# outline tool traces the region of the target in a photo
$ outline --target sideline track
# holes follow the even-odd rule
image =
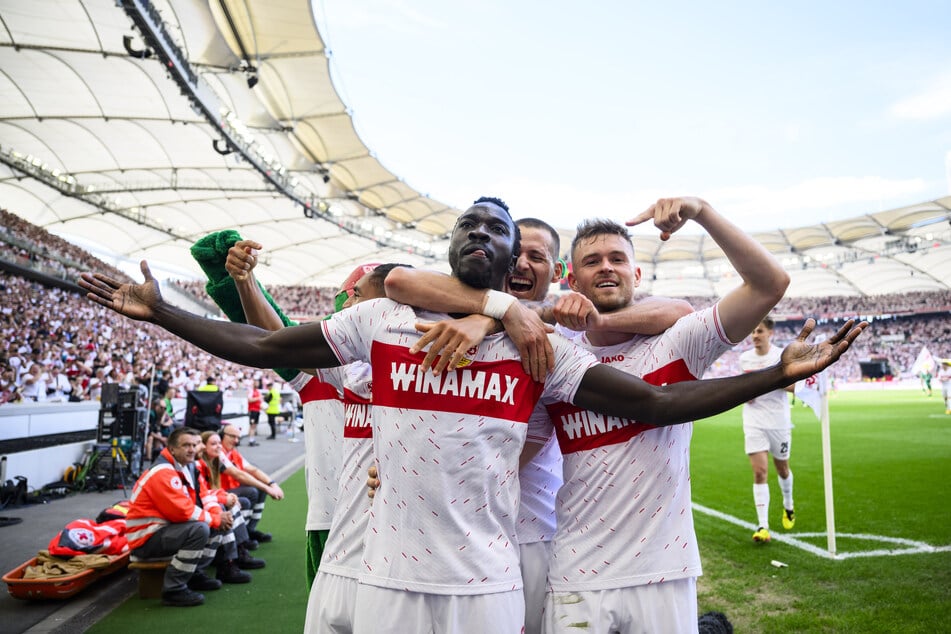
[[[3,616],[0,630],[14,634],[25,632],[33,634],[43,633],[72,634],[86,630],[135,593],[137,588],[135,572],[126,570],[105,577],[69,600],[29,601],[15,599],[9,595],[4,584],[0,596],[0,612]],[[0,528],[0,569],[3,575],[37,554],[72,519],[87,517],[94,518],[101,510],[126,496],[121,489],[101,493],[94,492],[75,494],[43,504],[32,504],[17,508],[4,509],[3,515],[22,517],[23,523]],[[255,447],[247,447],[243,441],[240,449],[245,457],[281,483],[303,466],[304,444],[282,435],[274,441],[264,441]]]

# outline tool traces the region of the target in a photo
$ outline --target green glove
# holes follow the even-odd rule
[[[234,230],[224,230],[212,233],[198,240],[190,249],[192,256],[200,266],[207,277],[206,291],[211,298],[232,322],[247,323],[247,321],[234,280],[228,273],[225,267],[228,249],[243,238]],[[285,326],[294,326],[298,324],[286,316],[280,307],[262,285],[257,283],[265,298],[274,309]],[[285,381],[291,381],[300,371],[296,369],[284,368],[273,368]]]

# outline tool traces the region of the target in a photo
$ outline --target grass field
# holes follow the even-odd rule
[[[771,527],[777,539],[765,546],[752,543],[752,528],[741,527],[722,517],[752,524],[755,519],[751,493],[752,474],[744,452],[740,409],[697,423],[694,434],[692,471],[693,501],[723,516],[694,512],[705,573],[698,583],[700,611],[715,610],[725,612],[738,632],[951,632],[951,551],[852,557],[856,553],[904,548],[897,544],[845,537],[850,534],[909,540],[937,547],[951,547],[951,416],[946,416],[938,395],[928,398],[918,391],[839,392],[830,401],[837,541],[841,560],[819,556],[826,546],[819,422],[808,408],[795,406],[791,465],[795,475],[796,529],[784,532],[779,521],[781,496],[771,467],[770,478],[772,497]],[[252,572],[255,582],[207,593],[206,606],[188,609],[163,608],[157,600],[131,599],[91,630],[95,634],[144,631],[154,634],[225,630],[231,632],[297,632],[302,630],[306,597],[303,578],[303,505],[270,504],[262,528],[275,533],[276,539],[255,552],[269,562],[266,569]],[[303,477],[299,471],[283,486],[289,499],[303,499]],[[783,534],[800,537],[813,551],[778,541]],[[772,559],[788,564],[784,569],[771,566]]]
[[[751,530],[699,512],[694,512],[705,571],[699,583],[700,610],[725,611],[739,632],[940,632],[951,630],[951,486],[951,416],[946,416],[939,394],[927,399],[920,391],[839,392],[830,399],[831,442],[838,559],[833,560],[776,540],[766,546],[752,543]],[[752,473],[744,452],[740,409],[697,423],[692,448],[692,487],[694,502],[751,524],[756,521],[752,498]],[[820,424],[808,408],[795,406],[791,462],[795,480],[796,527],[788,535],[814,534],[801,540],[826,551]],[[878,536],[922,542],[945,551],[856,557],[873,550],[902,550],[908,546],[844,535]],[[787,532],[780,527],[781,494],[771,465],[771,531],[775,537]],[[772,567],[772,559],[788,564],[787,568]]]

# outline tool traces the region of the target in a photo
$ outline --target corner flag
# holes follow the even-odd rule
[[[916,359],[911,369],[912,374],[917,376],[923,373],[932,374],[935,367],[935,359],[927,348],[928,347],[923,346]]]
[[[822,420],[822,399],[828,394],[828,377],[825,370],[817,374],[809,377],[802,381],[796,383],[794,395],[811,408],[818,419]],[[818,343],[825,340],[826,336],[817,335],[814,342]]]

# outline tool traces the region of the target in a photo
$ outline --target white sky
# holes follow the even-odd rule
[[[331,66],[338,91],[352,110],[358,134],[387,168],[432,198],[465,209],[479,195],[496,195],[509,202],[514,216],[538,216],[562,228],[573,228],[582,217],[631,218],[661,196],[699,194],[748,231],[799,226],[909,205],[949,194],[951,181],[951,2],[944,0],[801,2],[587,2],[487,0],[467,3],[430,0],[313,0],[318,27],[332,53]]]

